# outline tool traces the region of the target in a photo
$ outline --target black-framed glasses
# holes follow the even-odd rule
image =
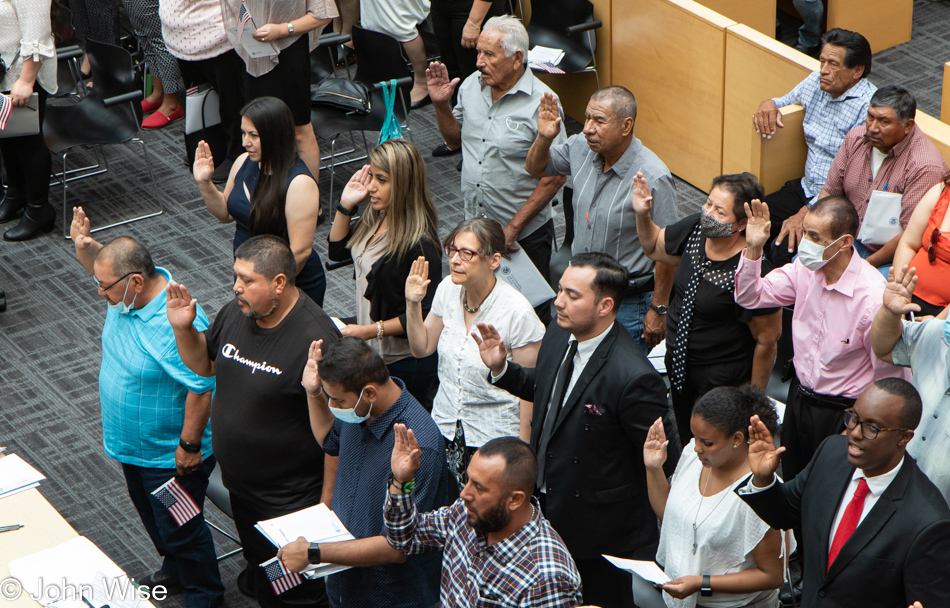
[[[145,274],[140,271],[132,271],[127,273],[120,278],[114,282],[106,286],[103,285],[98,279],[94,277],[97,283],[99,290],[105,292],[109,290],[117,284],[126,278],[134,274]]]
[[[478,252],[474,250],[466,248],[456,248],[455,246],[449,245],[444,248],[447,256],[450,259],[457,253],[462,261],[468,262],[478,255]]]
[[[934,264],[936,257],[936,241],[940,238],[941,234],[939,227],[935,227],[931,235],[930,241],[930,245],[928,249],[928,260],[930,264]]]
[[[880,432],[887,432],[891,431],[895,432],[912,430],[907,428],[882,428],[870,422],[862,421],[852,409],[846,409],[844,420],[847,429],[852,430],[861,424],[861,431],[863,436],[867,439],[874,440]]]

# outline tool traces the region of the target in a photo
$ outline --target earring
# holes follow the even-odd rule
[[[735,449],[737,449],[738,448],[738,444],[734,444],[733,447]]]

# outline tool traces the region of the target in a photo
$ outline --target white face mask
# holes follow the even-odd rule
[[[830,259],[824,260],[824,254],[828,247],[832,245],[842,238],[843,236],[830,243],[828,246],[822,246],[813,242],[806,238],[804,238],[800,241],[798,251],[798,259],[805,267],[812,271],[817,271],[821,269],[837,255],[841,252],[840,248]]]
[[[371,414],[373,404],[371,403],[368,411],[364,416],[360,416],[355,413],[355,409],[359,404],[365,390],[364,388],[353,408],[337,408],[329,407],[330,410],[334,417],[345,423],[360,424],[369,418]]]
[[[134,306],[135,298],[137,297],[137,293],[133,295],[133,299],[131,303],[127,304],[124,303],[131,281],[131,276],[127,283],[126,288],[121,299],[117,303],[107,305],[113,309],[117,309],[120,314],[128,315]]]

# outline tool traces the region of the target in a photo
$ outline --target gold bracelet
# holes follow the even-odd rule
[[[378,329],[376,339],[382,339],[385,333],[383,321],[382,322],[381,320],[376,322],[377,328]]]

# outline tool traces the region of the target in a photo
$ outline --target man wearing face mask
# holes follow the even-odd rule
[[[341,336],[322,308],[295,286],[296,264],[292,250],[284,240],[271,235],[259,235],[246,240],[234,254],[234,300],[221,308],[209,330],[200,333],[193,326],[197,303],[185,286],[169,281],[167,291],[167,312],[181,359],[196,374],[217,379],[211,418],[215,452],[221,465],[222,479],[230,494],[230,501],[247,566],[237,579],[239,590],[255,599],[262,608],[308,608],[327,605],[323,579],[305,582],[276,596],[260,564],[275,556],[277,549],[254,527],[259,521],[281,516],[323,502],[330,503],[337,459],[325,456],[310,430],[306,392],[300,383],[312,340],[321,338],[327,346]]]
[[[938,316],[919,322],[901,320],[904,315],[920,312],[920,306],[911,301],[917,282],[914,269],[905,267],[891,270],[883,298],[883,305],[876,314],[871,329],[871,337],[874,353],[884,361],[909,368],[913,374],[912,382],[920,394],[923,404],[922,420],[907,448],[909,454],[917,459],[919,467],[937,487],[946,499],[950,501],[950,431],[948,409],[950,405],[950,326],[945,308]]]
[[[105,453],[121,463],[129,494],[154,545],[164,559],[161,569],[136,581],[149,587],[164,586],[169,593],[184,593],[185,608],[214,608],[224,602],[224,591],[217,564],[213,541],[202,512],[181,526],[151,493],[174,477],[201,509],[214,463],[208,422],[214,379],[202,377],[188,370],[176,352],[173,332],[165,311],[164,287],[172,280],[169,271],[155,266],[147,249],[132,238],[120,237],[103,246],[91,237],[90,222],[81,207],[74,208],[71,235],[78,259],[98,284],[98,293],[109,303],[102,334],[102,362],[99,379]],[[195,331],[208,328],[208,318],[199,307],[191,322]]]
[[[349,531],[358,539],[375,538],[381,554],[376,562],[334,574],[327,578],[327,591],[332,607],[365,606],[385,606],[389,608],[408,608],[437,605],[442,558],[434,553],[406,556],[387,544],[381,506],[386,500],[391,457],[395,443],[394,424],[403,424],[412,429],[419,444],[421,465],[414,475],[413,494],[417,508],[425,512],[446,505],[448,477],[444,443],[438,426],[398,378],[391,377],[382,358],[361,339],[346,336],[321,352],[322,341],[312,343],[301,383],[307,391],[312,433],[327,455],[340,457],[332,508]],[[305,538],[283,548],[283,552],[306,559],[312,552]],[[312,546],[318,555],[320,547]]]
[[[828,197],[817,202],[805,215],[797,260],[760,277],[762,250],[769,237],[770,225],[768,206],[755,200],[747,208],[746,247],[735,274],[735,302],[749,309],[776,306],[795,306],[792,321],[794,375],[789,389],[781,439],[786,451],[782,461],[785,479],[792,480],[807,465],[822,440],[844,430],[844,412],[871,383],[880,378],[904,375],[901,370],[873,356],[870,337],[871,323],[881,304],[885,283],[879,272],[854,252],[853,245],[859,222],[855,207],[844,197]]]

